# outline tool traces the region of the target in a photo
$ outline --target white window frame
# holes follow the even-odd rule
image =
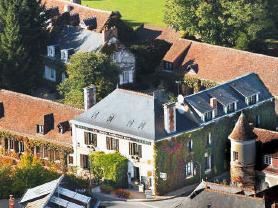
[[[38,125],[38,132],[36,133],[44,134],[44,125]]]
[[[187,144],[187,146],[188,152],[192,152],[193,150],[193,141],[194,140],[190,139]]]
[[[210,146],[211,146],[212,142],[211,137],[211,132],[208,133],[207,141],[207,145]]]
[[[267,165],[272,165],[272,157],[269,155],[264,155],[264,164]]]
[[[55,57],[55,46],[53,45],[51,46],[47,46],[47,56],[50,57]]]
[[[122,81],[123,84],[129,83],[129,71],[123,71],[122,75],[123,77],[123,81],[122,79],[123,83]]]
[[[206,163],[208,158],[208,166],[207,168],[205,164],[205,173],[209,173],[211,171],[212,167],[211,154],[210,156],[207,152],[205,155],[205,161]]]
[[[186,163],[185,166],[185,174],[186,178],[194,177],[193,176],[194,170],[193,161],[190,161]]]
[[[233,161],[238,161],[239,159],[239,153],[237,151],[233,151]],[[237,158],[236,159],[236,157],[237,157]]]

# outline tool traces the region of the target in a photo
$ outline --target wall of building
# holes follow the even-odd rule
[[[142,146],[142,158],[139,159],[139,161],[133,159],[131,155],[129,155],[129,142],[133,142],[126,139],[122,139],[115,136],[108,136],[119,140],[119,152],[129,160],[128,167],[130,175],[133,179],[134,175],[134,167],[139,167],[140,177],[145,177],[150,178],[153,182],[153,164],[154,166],[153,157],[153,143],[148,144],[136,143]],[[76,125],[72,125],[72,134],[74,150],[74,166],[77,166],[79,174],[82,174],[82,170],[80,167],[80,154],[85,154],[89,155],[96,150],[89,148],[85,145],[84,132],[90,132],[94,133],[96,132],[86,130],[76,127]],[[106,134],[101,133],[97,133],[97,144],[96,151],[102,151],[106,153],[111,153],[115,150],[108,150],[106,144]]]
[[[195,161],[204,166],[205,162],[205,154],[212,154],[212,168],[210,172],[205,172],[202,167],[202,179],[209,179],[219,175],[229,170],[230,156],[230,146],[228,138],[240,114],[239,112],[218,120],[194,131],[182,134],[171,139],[158,142],[155,143],[155,191],[157,195],[161,195],[171,191],[175,190],[184,186],[199,182],[200,178],[199,171],[199,166]],[[274,102],[267,101],[259,106],[252,107],[245,111],[247,119],[251,122],[255,122],[256,115],[260,115],[261,122],[260,127],[270,129],[274,128],[275,115],[274,110]],[[186,178],[185,173],[185,166],[188,161],[193,161],[195,167],[196,166],[193,177]],[[193,142],[193,148],[191,152],[188,151],[187,144],[191,139]],[[208,147],[207,144],[207,138],[209,133],[211,133],[212,144]],[[160,173],[167,173],[167,179],[163,180],[160,176]]]

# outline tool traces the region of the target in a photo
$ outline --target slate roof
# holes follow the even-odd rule
[[[62,122],[68,121],[77,115],[78,115],[84,111],[82,110],[58,103],[47,100],[34,97],[31,96],[2,89],[0,92],[0,100],[3,104],[4,110],[4,117],[0,117],[0,129],[24,136],[43,140],[60,144],[62,145],[71,146],[72,140],[70,131],[68,131],[63,134],[59,134],[57,125]],[[44,135],[36,133],[36,125],[41,124],[44,115],[50,114],[53,113],[54,117],[54,128]]]
[[[245,103],[245,97],[238,92],[234,87],[240,85],[249,85],[253,87],[252,91],[259,92],[259,102],[267,100],[273,98],[273,97],[260,79],[257,74],[251,73],[237,78],[228,82],[218,85],[215,87],[184,97],[184,101],[192,107],[203,113],[207,112],[212,110],[210,103],[210,98],[215,97],[219,103],[223,105],[228,104],[233,101],[237,102],[237,111],[242,110],[249,106]],[[217,110],[217,117],[224,116],[225,114],[223,110],[223,106],[218,105]],[[205,122],[199,121],[200,124]]]
[[[93,17],[95,16],[97,19],[97,26],[96,30],[97,32],[101,32],[101,31],[107,22],[110,18],[112,14],[112,12],[103,10],[95,9],[85,6],[73,3],[68,2],[70,1],[58,0],[42,0],[42,4],[45,4],[46,8],[58,7],[59,9],[60,14],[64,13],[64,6],[67,5],[71,6],[71,12],[69,13],[73,14],[78,13],[81,20]]]
[[[234,128],[230,135],[229,136],[230,139],[241,141],[247,140],[251,140],[255,138],[256,138],[256,136],[253,131],[253,129],[249,124],[243,112],[242,112],[238,119],[237,123],[236,123]]]
[[[48,45],[58,45],[61,50],[64,49],[74,49],[75,53],[78,52],[89,52],[98,50],[102,47],[104,43],[102,38],[102,34],[92,31],[73,26],[66,26],[62,27],[59,33],[55,37],[55,39]],[[60,53],[58,53],[58,56],[60,56]]]

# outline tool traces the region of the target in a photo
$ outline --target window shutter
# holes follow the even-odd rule
[[[106,137],[106,147],[109,151],[110,150],[109,141],[109,137]]]
[[[93,144],[96,148],[97,146],[97,134],[93,134]]]
[[[132,143],[129,142],[129,155],[132,155]]]
[[[141,159],[142,157],[142,145],[138,145],[138,155]]]
[[[20,152],[19,151],[19,142],[15,140],[14,143],[14,148],[16,153]]]
[[[116,150],[119,151],[119,141],[120,140],[116,139]]]
[[[83,156],[84,155],[80,154],[80,167],[83,168],[84,166]]]
[[[86,132],[84,132],[84,142],[87,146],[88,144],[88,133]]]

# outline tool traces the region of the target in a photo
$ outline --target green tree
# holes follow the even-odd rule
[[[259,33],[267,28],[272,28],[275,27],[268,11],[268,3],[262,0],[255,0],[251,1],[247,0],[233,0],[235,1],[226,0],[166,0],[165,15],[165,22],[170,26],[178,30],[184,30],[190,35],[194,36],[205,42],[220,45],[242,49],[246,49],[249,43],[257,38]]]
[[[72,56],[69,63],[66,68],[67,73],[68,77],[65,81],[60,84],[59,89],[60,93],[64,96],[64,102],[67,104],[78,107],[83,107],[83,88],[92,84],[96,85],[97,91],[97,100],[99,101],[112,91],[116,86],[118,82],[118,77],[119,71],[117,67],[112,63],[109,57],[101,53],[97,52],[89,52],[85,53],[78,53]]]
[[[33,0],[2,0],[0,3],[0,19],[2,30],[0,34],[0,50],[1,80],[1,87],[13,90],[25,92],[30,92],[31,88],[35,87],[41,75],[39,70],[42,66],[42,50],[44,50],[46,37],[45,28],[45,19],[43,14],[44,8],[41,4],[41,1]]]

